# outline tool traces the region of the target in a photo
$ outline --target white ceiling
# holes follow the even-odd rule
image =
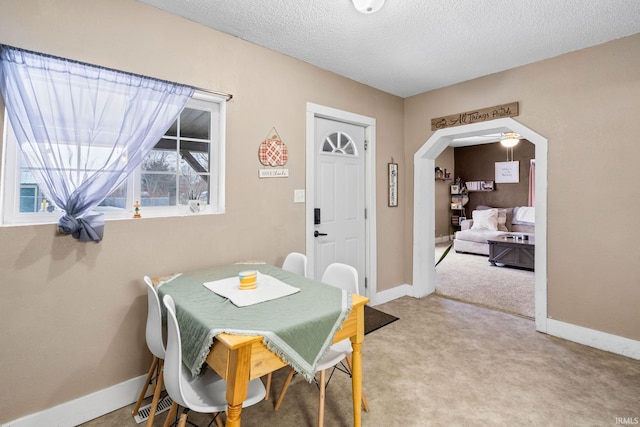
[[[218,30],[298,59],[400,97],[406,97],[570,52],[640,32],[640,0],[388,0],[378,13],[365,15],[356,11],[351,0],[138,0]]]

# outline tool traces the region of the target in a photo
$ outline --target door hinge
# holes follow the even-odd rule
[[[364,146],[365,152],[368,148],[368,140],[365,140],[364,142]]]
[[[366,207],[364,210],[364,219],[366,220],[368,215],[368,211]]]
[[[366,276],[364,279],[364,286],[366,290],[368,287],[368,279]]]

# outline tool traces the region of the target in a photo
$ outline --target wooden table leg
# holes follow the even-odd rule
[[[352,343],[353,350],[352,357],[353,368],[352,373],[352,385],[354,420],[354,427],[361,427],[362,389],[361,387],[362,383],[362,364],[361,343]]]
[[[369,412],[369,407],[368,402],[365,395],[364,388],[361,393],[362,395],[362,405],[365,412]],[[346,356],[346,359],[348,367],[350,372],[353,372],[353,365],[352,361],[351,356]]]
[[[353,353],[352,354],[352,362],[353,366],[352,373],[352,393],[353,405],[354,427],[361,427],[361,410],[362,405],[361,401],[362,397],[362,357],[361,348],[364,337],[364,310],[363,306],[356,307],[356,334],[350,338],[352,342]]]
[[[226,397],[228,406],[226,424],[227,427],[241,427],[241,417],[242,403],[246,400],[250,375],[251,348],[251,344],[230,350]]]

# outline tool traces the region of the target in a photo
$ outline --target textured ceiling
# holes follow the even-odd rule
[[[138,0],[218,30],[298,59],[389,93],[405,97],[552,57],[640,32],[640,0],[388,0],[381,10],[373,14],[364,15],[355,10],[350,0]]]

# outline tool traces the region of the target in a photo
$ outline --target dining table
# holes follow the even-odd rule
[[[208,365],[226,381],[226,426],[241,427],[242,402],[246,399],[249,382],[289,365],[310,381],[314,378],[316,365],[331,344],[349,338],[352,343],[352,382],[353,426],[361,427],[362,371],[362,345],[364,338],[364,307],[369,299],[284,270],[266,263],[250,261],[204,268],[164,277],[155,281],[160,299],[165,295],[171,295],[175,302],[183,349],[183,362],[195,376]],[[255,290],[240,290],[238,275],[248,270],[258,272],[257,286]]]

